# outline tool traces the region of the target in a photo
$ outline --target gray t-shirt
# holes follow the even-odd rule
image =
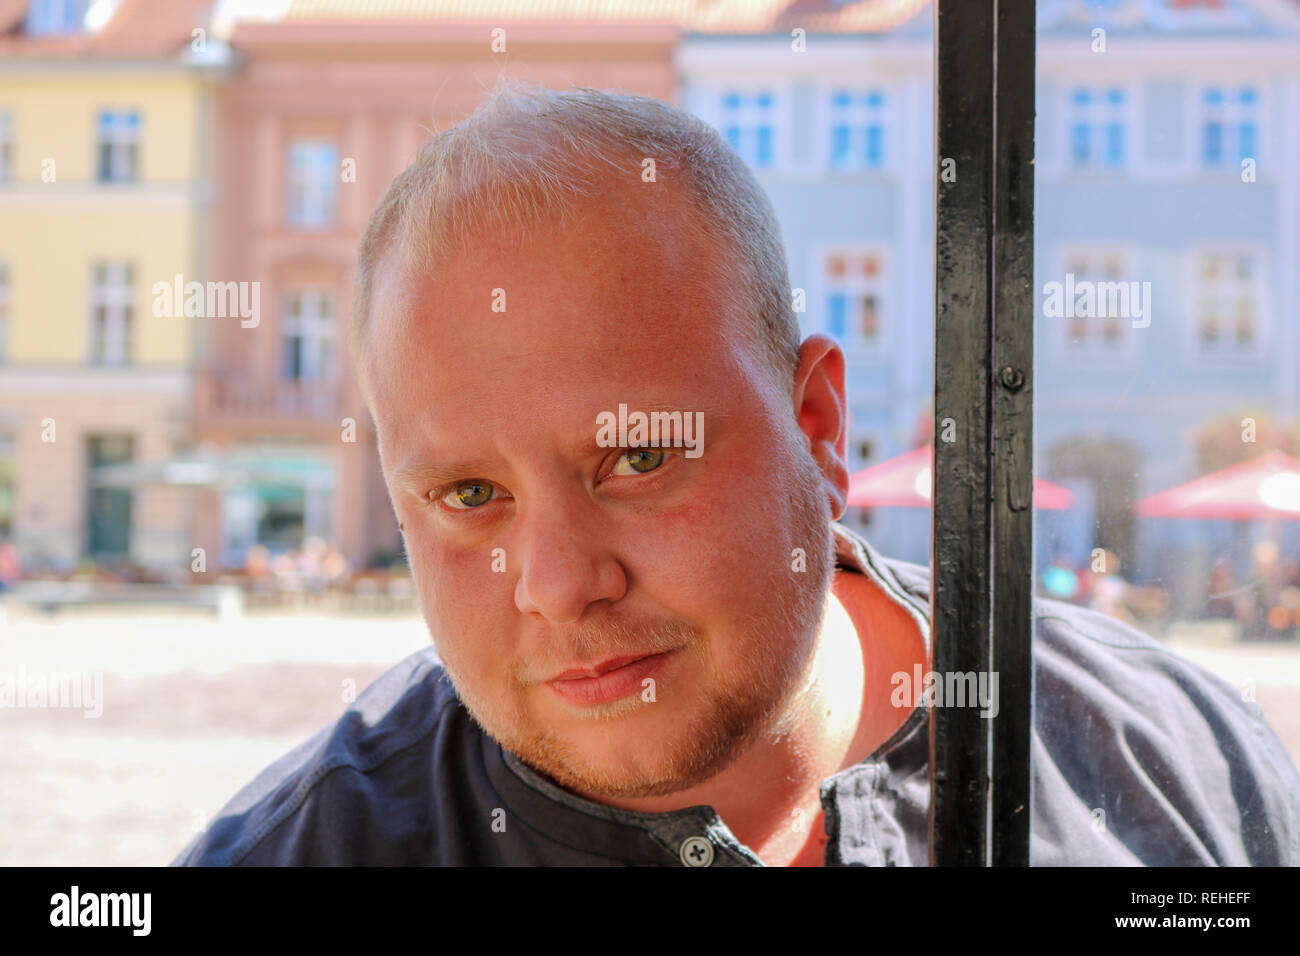
[[[472,721],[430,648],[407,657],[376,680],[338,720],[273,764],[237,794],[172,865],[763,865],[708,805],[655,814],[610,808],[568,793],[499,746]],[[1068,604],[1038,598],[1034,641],[1036,698],[1032,751],[1031,863],[1035,865],[1300,865],[1300,775],[1259,709],[1230,685],[1120,621]],[[826,865],[928,865],[928,708],[921,706],[868,759],[825,780],[820,788],[827,834]],[[925,567],[881,557],[862,537],[836,523],[837,565],[865,574],[914,616],[929,650],[929,573]]]

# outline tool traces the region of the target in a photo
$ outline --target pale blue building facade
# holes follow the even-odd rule
[[[1099,546],[1118,554],[1125,577],[1170,588],[1177,602],[1192,602],[1213,558],[1258,530],[1217,523],[1133,518],[1133,501],[1198,476],[1196,432],[1205,422],[1257,416],[1296,424],[1300,410],[1300,3],[1260,0],[1191,3],[1174,0],[1050,0],[1039,5],[1036,209],[1036,441],[1038,474],[1068,487],[1076,497],[1072,510],[1040,514],[1036,544],[1039,569],[1059,555],[1079,565]],[[851,416],[850,466],[856,470],[922,444],[933,391],[934,228],[933,11],[928,8],[881,34],[823,35],[780,35],[688,35],[677,53],[685,106],[715,125],[746,158],[773,200],[782,224],[803,332],[831,333],[845,348]],[[864,522],[855,509],[846,517],[886,553],[928,563],[930,520],[925,509],[875,509]],[[1056,317],[1044,308],[1044,287],[1069,275],[1079,282],[1124,282],[1136,295],[1089,316]],[[1285,553],[1300,554],[1300,521],[1278,530]]]

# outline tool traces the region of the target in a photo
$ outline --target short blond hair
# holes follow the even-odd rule
[[[654,159],[656,178],[680,178],[692,214],[682,224],[692,237],[704,238],[719,248],[713,261],[727,287],[748,292],[754,315],[747,333],[781,386],[792,386],[801,336],[791,303],[791,289],[781,231],[772,204],[743,160],[708,123],[683,110],[651,97],[585,88],[557,90],[501,77],[483,105],[465,120],[432,136],[392,184],[372,215],[360,245],[350,336],[352,357],[359,370],[377,269],[395,248],[401,251],[394,264],[408,275],[430,268],[448,249],[464,250],[475,233],[491,226],[524,229],[552,220],[615,176],[627,182],[641,182],[644,159]]]

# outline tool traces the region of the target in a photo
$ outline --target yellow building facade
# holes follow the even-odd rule
[[[154,308],[155,283],[207,278],[212,97],[221,72],[202,58],[207,43],[188,17],[177,17],[170,31],[155,23],[143,35],[120,22],[102,35],[73,27],[61,33],[5,36],[0,52],[0,539],[16,544],[24,572],[68,571],[87,560],[148,569],[160,577],[179,577],[189,570],[192,497],[186,489],[144,481],[104,483],[102,465],[120,464],[139,471],[181,455],[189,445],[194,359],[205,331],[201,320]]]

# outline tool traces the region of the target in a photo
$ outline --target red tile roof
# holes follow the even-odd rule
[[[0,59],[93,59],[170,58],[187,49],[192,41],[192,30],[197,27],[207,28],[213,0],[124,0],[103,27],[95,31],[53,36],[26,36],[24,29],[27,6],[26,0],[0,0]]]

